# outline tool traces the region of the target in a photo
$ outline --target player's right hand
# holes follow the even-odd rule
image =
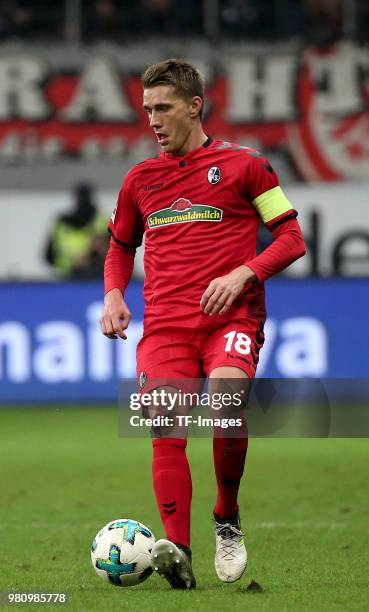
[[[123,339],[127,339],[127,336],[124,331],[128,326],[131,318],[131,314],[129,309],[123,298],[121,291],[117,288],[114,288],[105,295],[104,302],[104,308],[100,322],[101,330],[104,335],[111,339],[116,339],[119,337]]]

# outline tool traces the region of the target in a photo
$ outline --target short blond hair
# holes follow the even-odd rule
[[[159,85],[169,85],[173,86],[177,94],[181,97],[188,99],[197,96],[201,98],[204,104],[204,80],[200,72],[193,66],[187,62],[181,59],[168,59],[156,64],[150,65],[142,75],[142,82],[144,89],[149,89]],[[203,113],[203,105],[199,114],[201,120]]]

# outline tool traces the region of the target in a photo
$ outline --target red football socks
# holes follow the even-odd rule
[[[222,519],[233,517],[236,513],[238,509],[237,497],[241,478],[243,474],[248,444],[246,421],[244,428],[245,437],[225,438],[217,437],[220,433],[216,430],[213,442],[213,454],[215,471],[218,489],[216,502],[213,513]]]
[[[153,439],[153,461],[152,465],[153,485],[162,522],[168,539],[174,543],[190,547],[190,512],[192,493],[192,484],[190,470],[186,454],[187,441],[183,439],[169,438]]]

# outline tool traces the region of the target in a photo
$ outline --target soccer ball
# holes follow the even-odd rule
[[[91,558],[93,566],[98,575],[106,581],[118,586],[133,586],[146,580],[152,574],[151,561],[151,550],[155,542],[154,534],[144,525],[134,520],[128,519],[118,519],[110,522],[99,531],[92,543],[91,550]]]

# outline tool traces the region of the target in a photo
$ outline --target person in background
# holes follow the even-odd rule
[[[318,46],[328,46],[333,44],[342,38],[343,32],[343,25],[344,9],[342,0],[303,0],[303,6],[305,14],[305,34],[306,42]]]
[[[77,185],[74,190],[75,206],[71,212],[59,216],[55,222],[45,250],[45,259],[55,270],[58,276],[62,278],[95,278],[101,275],[108,243],[106,228],[106,217],[99,214],[94,202],[93,189],[89,184],[82,183]]]

